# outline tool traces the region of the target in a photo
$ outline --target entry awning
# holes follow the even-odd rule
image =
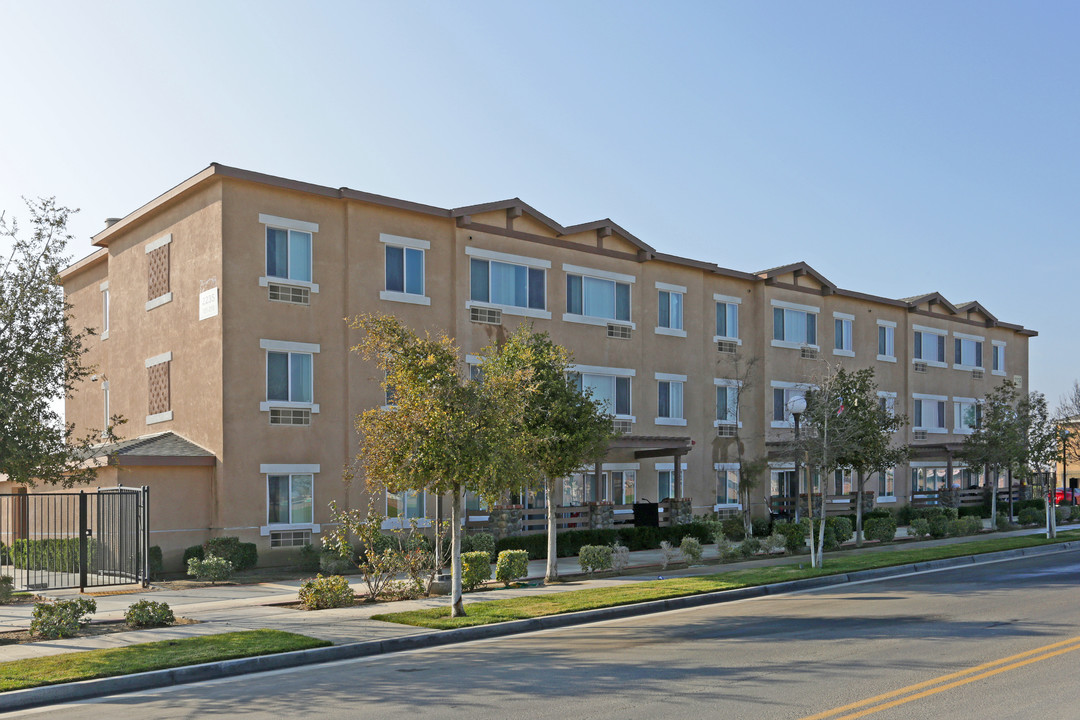
[[[640,459],[658,457],[669,457],[685,455],[691,451],[695,442],[689,437],[631,435],[623,435],[613,439],[609,443],[609,452],[621,450],[626,451],[632,451],[635,459]]]

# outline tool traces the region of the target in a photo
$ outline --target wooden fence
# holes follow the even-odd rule
[[[982,488],[968,488],[964,489],[935,491],[914,491],[911,500],[912,507],[925,507],[942,505],[952,507],[963,507],[982,506],[984,497]],[[999,507],[1009,504],[1010,490],[1005,489],[997,490]],[[1014,502],[1021,500],[1021,491],[1018,485],[1010,491]]]
[[[579,506],[557,506],[556,511],[556,526],[558,531],[579,529],[589,529],[590,506],[585,505]],[[522,508],[521,535],[544,533],[547,529],[547,508]],[[634,504],[629,504],[613,505],[613,527],[634,526]],[[471,510],[466,513],[466,530],[483,531],[489,528],[489,513],[484,510]],[[671,501],[660,501],[659,506],[659,526],[664,527],[671,525]]]

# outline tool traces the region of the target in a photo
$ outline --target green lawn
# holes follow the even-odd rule
[[[449,607],[375,615],[373,619],[436,629],[451,629],[665,599],[820,576],[1020,548],[1031,547],[1078,539],[1080,530],[1058,532],[1059,538],[1051,541],[1039,536],[1028,536],[979,540],[940,547],[863,553],[841,556],[826,554],[824,569],[810,569],[808,556],[795,556],[789,564],[760,568],[739,569],[701,576],[642,582],[613,587],[581,590],[468,604],[466,617],[450,618]]]
[[[0,663],[0,692],[185,666],[189,665],[327,646],[333,643],[291,633],[265,629],[228,633],[132,645],[125,647],[71,653]]]

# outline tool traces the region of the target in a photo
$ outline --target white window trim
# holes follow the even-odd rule
[[[895,503],[898,501],[896,495],[890,496],[880,496],[880,495],[876,497],[876,503],[880,504],[887,503]],[[894,481],[895,484],[895,478]]]
[[[877,325],[887,327],[897,328],[897,322],[881,319],[877,319],[876,322]]]
[[[400,292],[382,290],[379,294],[380,300],[426,306],[430,306],[431,301],[429,296]]]
[[[655,424],[659,426],[666,426],[683,427],[687,426],[687,420],[683,418],[670,418],[658,417],[654,419]]]
[[[832,355],[853,358],[855,357],[854,346],[854,325],[855,315],[835,311],[832,313],[834,320],[846,320],[851,322],[852,332],[852,349],[838,349],[834,347],[832,351]]]
[[[282,285],[307,288],[312,293],[318,293],[320,286],[316,283],[306,281],[284,278],[261,276],[258,280],[259,287],[267,287],[269,283],[273,283]]]
[[[105,280],[99,284],[99,290],[102,295],[102,307],[103,313],[102,324],[103,328],[99,338],[106,341],[109,337],[110,321],[110,309],[111,299],[109,295],[109,281]]]
[[[586,276],[601,279],[632,284],[636,283],[636,276],[596,269],[564,263],[561,268],[565,273]]]
[[[549,320],[551,319],[551,311],[514,306],[504,305],[488,302],[468,300],[465,305],[467,310],[474,307],[481,308],[496,309],[500,310],[503,314]]]
[[[553,266],[550,261],[524,256],[488,250],[471,246],[466,246],[465,251],[466,255],[472,257],[483,260],[489,260],[499,262],[522,265],[540,269],[549,269]]]
[[[976,335],[969,334],[953,331],[952,335],[957,338],[975,341],[978,342],[985,342],[985,337]]]
[[[682,389],[683,415],[685,415],[685,386],[688,376],[679,374],[661,373],[656,372],[653,376],[657,382],[681,383]],[[687,421],[685,417],[678,418],[666,417],[656,417],[653,422],[659,426],[672,426],[683,427],[687,426]]]
[[[260,535],[264,537],[268,536],[273,532],[285,532],[303,530],[308,530],[314,534],[321,533],[321,525],[312,523],[302,524],[284,524],[266,525],[260,527]]]
[[[820,346],[816,344],[812,344],[779,340],[773,339],[770,346],[774,347],[792,349],[797,349],[808,348],[816,350],[820,350]]]
[[[145,366],[147,369],[153,366],[166,362],[170,362],[172,359],[172,355],[171,351],[169,351],[152,357],[145,360]]]
[[[770,387],[774,388],[790,389],[795,388],[807,390],[810,389],[814,389],[816,386],[810,383],[800,382],[776,381],[770,381]]]
[[[743,384],[741,380],[736,380],[720,378],[714,378],[713,382],[715,387],[734,387],[741,388]],[[740,428],[744,427],[742,421],[737,419],[735,422],[724,420],[713,420],[713,427],[728,426],[734,426]],[[740,416],[736,407],[736,417]],[[735,463],[736,470],[739,463]]]
[[[269,515],[269,488],[267,475],[276,475],[308,474],[314,475],[320,472],[320,464],[260,464],[260,474],[264,474],[264,485],[266,493],[265,503],[267,510],[266,515]],[[260,527],[260,536],[268,536],[272,532],[284,532],[302,530],[307,530],[318,534],[321,530],[321,525],[313,523],[294,523],[272,524],[268,523]],[[312,482],[312,489],[314,494],[314,476]],[[313,502],[313,513],[315,507]]]
[[[145,416],[145,424],[149,425],[172,420],[173,418],[173,411],[169,410],[164,412]]]
[[[772,307],[776,307],[806,312],[816,314],[820,314],[820,307],[800,304],[781,300],[771,299],[770,303]]]
[[[380,233],[379,241],[386,244],[422,250],[429,250],[431,245],[429,241],[384,233]]]
[[[687,337],[687,331],[680,329],[676,329],[657,326],[654,330],[655,334],[659,335],[684,338]]]
[[[312,414],[316,414],[320,413],[320,405],[316,403],[309,403],[289,401],[264,401],[260,403],[260,411],[267,412],[271,409],[308,409]]]
[[[930,401],[947,403],[949,399],[948,396],[934,395],[919,393],[912,393],[912,399],[918,401]],[[913,423],[912,430],[924,431],[929,434],[947,434],[949,431],[947,427],[925,426],[914,426]],[[912,419],[914,419],[914,409],[912,409]],[[946,414],[946,422],[947,420],[947,412]]]
[[[149,254],[154,251],[171,243],[172,239],[171,232],[155,240],[148,243],[145,247],[145,253]]]
[[[792,462],[775,462],[771,461],[767,463],[770,470],[776,470],[780,471],[787,470],[792,470],[796,469],[796,463]]]
[[[713,296],[713,300],[716,302],[721,302],[742,305],[742,298],[738,297],[714,293]]]
[[[260,474],[315,474],[320,472],[320,464],[260,464]]]
[[[887,362],[893,363],[897,363],[897,359],[895,356],[891,356],[878,354],[876,357],[877,360]]]
[[[569,372],[585,374],[593,374],[619,376],[635,377],[637,370],[626,368],[620,368],[574,364],[568,367]]]
[[[621,471],[640,470],[640,463],[602,463],[602,470]],[[584,470],[588,472],[592,470]]]
[[[654,375],[654,379],[658,381],[676,382],[687,383],[688,375],[655,372]]]
[[[674,463],[668,462],[655,462],[654,465],[654,470],[658,472],[661,471],[674,471],[675,468]],[[680,463],[683,471],[687,470],[688,466],[686,463]]]
[[[264,350],[284,352],[294,352],[318,354],[322,351],[320,344],[264,339],[260,339],[260,348]]]
[[[912,364],[921,362],[926,364],[928,367],[943,368],[948,368],[950,363],[946,362],[942,362],[934,360],[923,360],[916,358],[912,358]]]
[[[949,334],[948,330],[917,324],[911,324],[911,329],[915,331],[940,335],[947,336]]]
[[[838,356],[853,358],[855,357],[855,352],[852,350],[837,349],[833,348],[832,354]]]
[[[916,400],[921,400],[940,401],[947,402],[950,398],[946,395],[937,395],[918,393],[913,393],[912,398]]]
[[[713,382],[715,386],[736,387],[742,387],[743,383],[742,381],[738,380],[719,378],[714,378]]]
[[[171,302],[174,296],[171,291],[146,302],[145,305],[145,311],[149,311],[164,304]]]
[[[743,343],[740,338],[723,336],[713,336],[713,342],[718,342],[722,341],[735,343],[737,346],[741,346]]]
[[[1000,370],[993,370],[993,350],[992,348],[990,366],[992,375],[1004,377],[1008,374],[1004,369]],[[1007,346],[1006,341],[993,340],[991,343],[991,347],[999,347],[1003,348],[1003,361],[1004,359],[1004,350]]]
[[[99,285],[99,290],[104,291],[109,289],[109,280],[104,280]],[[995,341],[996,343],[1000,341]],[[1003,342],[999,344],[1004,344]]]
[[[844,319],[848,320],[853,321],[855,320],[855,316],[851,314],[834,311],[832,314],[834,319]]]
[[[893,329],[893,338],[894,352],[895,354],[896,334],[897,323],[893,321],[878,319],[876,321],[876,325],[880,327],[887,327]],[[895,363],[897,362],[896,354],[892,355],[877,354],[876,359],[880,361]]]
[[[771,381],[769,386],[773,389],[804,389],[802,390],[816,389],[816,386],[810,383],[805,383],[782,381]],[[774,429],[790,429],[794,427],[794,421],[789,422],[784,420],[779,421],[775,420],[770,420],[770,427]],[[771,418],[773,409],[772,401],[773,403],[772,392],[768,397],[768,402],[766,416]]]
[[[952,398],[954,409],[954,426],[953,430],[954,434],[967,435],[973,434],[975,429],[962,427],[960,408],[962,404],[978,405],[983,403],[981,400],[975,398],[957,397]],[[961,463],[955,462],[953,467],[966,467],[966,465]]]
[[[668,292],[673,292],[685,295],[688,291],[687,287],[658,281],[655,281],[655,289]]]
[[[289,230],[294,230],[302,232],[315,233],[319,232],[319,224],[311,222],[292,219],[260,213],[258,217],[261,224]]]
[[[566,322],[606,327],[608,324],[612,324],[624,326],[636,329],[636,323],[631,321],[609,319],[592,316],[563,313],[562,320]]]

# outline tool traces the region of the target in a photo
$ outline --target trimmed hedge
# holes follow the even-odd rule
[[[183,557],[183,563],[186,568],[190,559],[204,560],[207,555],[212,555],[229,561],[232,565],[234,573],[255,567],[258,560],[257,547],[255,543],[241,543],[236,535],[209,539],[201,545],[191,546],[185,549]]]
[[[148,562],[150,579],[159,579],[163,571],[163,555],[160,546],[151,546],[149,549]]]
[[[38,540],[16,539],[7,550],[13,565],[16,569],[38,570],[53,572],[79,573],[80,542],[77,538],[57,538]],[[88,561],[92,566],[96,560],[97,552],[97,541],[93,538],[87,538]]]
[[[709,525],[701,521],[695,521],[670,527],[629,527],[606,530],[568,530],[557,533],[557,557],[571,557],[580,555],[580,548],[586,545],[622,545],[634,551],[659,548],[662,541],[667,541],[676,546],[681,544],[683,537],[692,536],[704,544],[713,541]],[[527,550],[530,560],[547,558],[547,538],[545,533],[529,535],[508,537],[496,542],[496,551],[511,550]]]

